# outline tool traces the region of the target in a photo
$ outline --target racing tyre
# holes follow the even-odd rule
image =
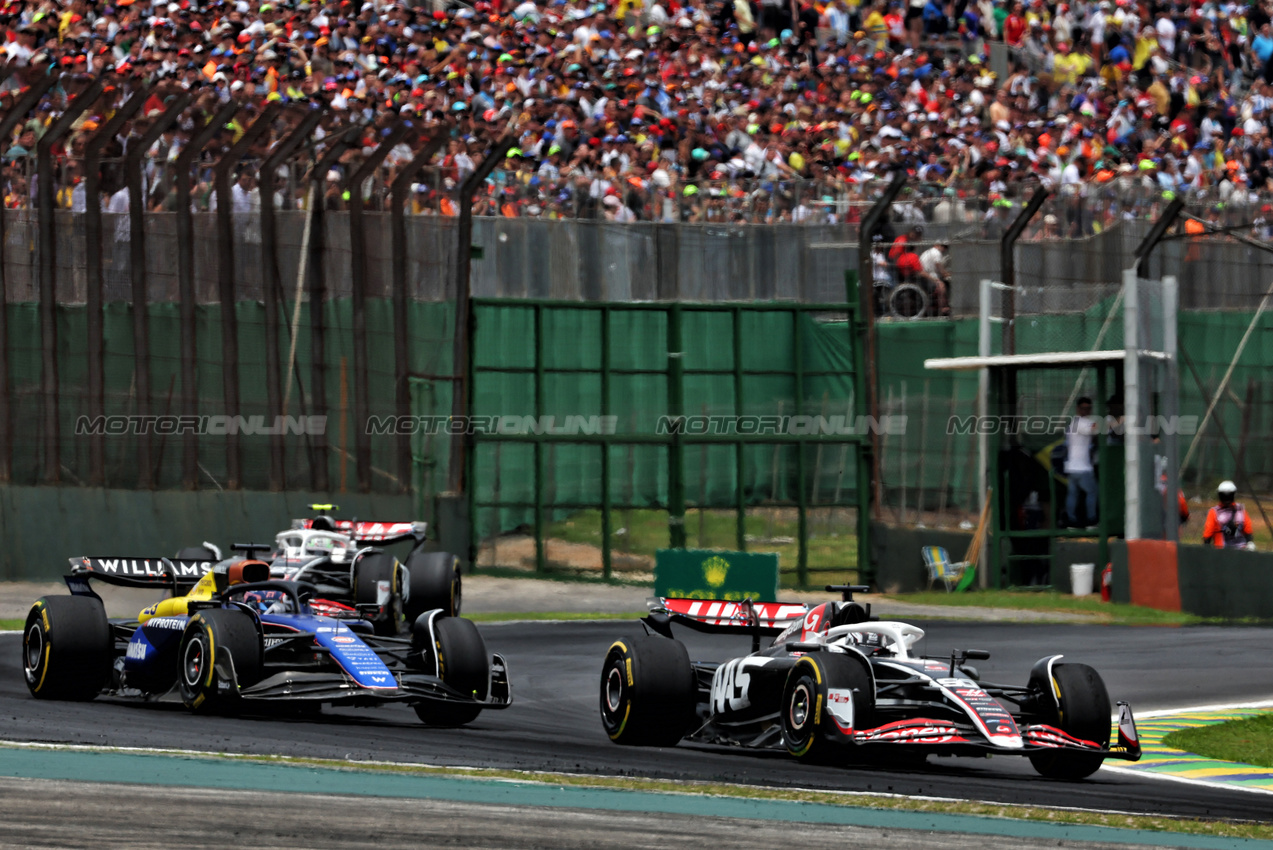
[[[458,558],[448,553],[414,551],[408,557],[406,563],[408,596],[402,602],[407,623],[413,623],[425,611],[440,609],[448,617],[459,617],[461,605],[461,580]]]
[[[188,623],[180,644],[178,685],[183,702],[189,709],[197,711],[225,711],[233,709],[239,699],[239,688],[249,686],[260,679],[263,653],[260,635],[250,615],[241,610],[211,609],[196,613]]]
[[[604,729],[610,738],[618,744],[644,746],[674,746],[693,728],[697,695],[696,677],[684,644],[672,639],[645,635],[615,641],[607,652],[600,680],[600,709]]]
[[[28,688],[36,699],[90,701],[102,691],[111,676],[113,641],[103,604],[97,599],[81,596],[45,597],[35,602],[26,619],[23,641],[23,669]]]
[[[360,604],[380,604],[379,590],[381,582],[388,582],[389,598],[379,614],[371,620],[375,634],[379,636],[394,636],[398,634],[401,616],[401,590],[396,558],[386,553],[374,552],[363,556],[357,562],[354,572],[354,602]]]
[[[216,558],[216,554],[206,547],[202,546],[186,547],[181,549],[176,553],[175,558],[179,560],[211,560]]]
[[[925,315],[928,305],[928,295],[922,288],[914,284],[906,283],[896,287],[890,295],[889,305],[892,316],[901,319],[915,319]]]
[[[483,639],[474,624],[467,619],[435,616],[432,621],[432,636],[428,634],[428,620],[419,620],[416,625],[416,643],[432,640],[432,657],[436,660],[438,675],[445,683],[461,693],[483,702],[488,698],[491,674],[490,655]],[[462,704],[425,702],[414,707],[419,718],[429,726],[452,727],[464,725],[476,719],[483,706]]]
[[[1044,723],[1054,726],[1075,737],[1107,747],[1109,743],[1111,727],[1111,703],[1103,681],[1095,669],[1085,664],[1056,664],[1052,670],[1061,705],[1059,712],[1054,706],[1041,718]],[[1104,756],[1091,753],[1059,750],[1030,753],[1030,761],[1038,773],[1050,778],[1075,780],[1085,778],[1096,772],[1103,764]]]
[[[847,756],[844,746],[836,740],[843,734],[838,729],[845,726],[855,730],[868,729],[874,726],[874,689],[870,675],[863,663],[856,659],[824,652],[808,653],[799,658],[789,674],[783,693],[781,707],[784,742],[789,753],[805,762],[822,763]],[[835,716],[831,711],[830,698],[832,689],[837,700],[844,700],[846,690],[849,703],[837,702]]]

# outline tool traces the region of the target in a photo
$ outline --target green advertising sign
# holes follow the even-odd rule
[[[739,601],[748,597],[755,601],[773,601],[777,598],[779,566],[777,553],[746,553],[729,551],[661,549],[656,552],[655,576],[655,596],[666,597]]]

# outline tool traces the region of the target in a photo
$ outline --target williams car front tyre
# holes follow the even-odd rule
[[[414,551],[407,558],[405,566],[407,574],[407,594],[403,601],[403,608],[407,623],[414,623],[419,616],[428,610],[439,609],[448,617],[459,617],[461,608],[461,579],[458,558],[450,553]]]
[[[183,703],[191,710],[203,712],[232,710],[239,701],[239,689],[257,682],[261,674],[263,649],[261,637],[251,616],[244,611],[228,609],[211,609],[198,612],[190,620],[182,637],[178,657],[178,684]]]
[[[420,618],[413,627],[413,655],[434,661],[438,677],[455,691],[482,703],[488,698],[491,679],[491,656],[480,633],[472,622],[465,619],[434,615],[430,618]],[[478,717],[482,709],[481,705],[429,701],[416,704],[414,709],[420,719],[429,726],[456,727],[470,723]]]
[[[401,588],[399,582],[399,572],[397,560],[392,555],[381,552],[370,552],[359,558],[354,567],[354,602],[362,605],[371,604],[380,605],[380,612],[371,620],[375,635],[392,637],[398,635],[401,618]],[[387,597],[382,591],[387,589]]]

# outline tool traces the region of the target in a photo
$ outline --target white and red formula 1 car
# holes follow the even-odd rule
[[[1097,771],[1106,758],[1138,760],[1142,751],[1129,705],[1120,701],[1116,743],[1111,745],[1111,703],[1103,681],[1093,668],[1052,655],[1036,662],[1024,687],[986,683],[966,661],[989,658],[989,652],[957,649],[947,658],[926,658],[911,653],[925,631],[909,624],[871,619],[868,607],[851,600],[866,587],[827,587],[843,593],[843,601],[817,605],[666,599],[650,600],[651,613],[644,620],[650,635],[615,641],[607,652],[600,681],[600,709],[605,732],[619,744],[673,745],[682,740],[760,747],[784,747],[792,755],[808,761],[848,763],[868,756],[877,764],[906,763],[930,754],[954,756],[1025,755],[1044,777],[1081,779]],[[691,661],[686,646],[672,637],[673,623],[700,631],[751,636],[753,652],[722,662]],[[775,635],[771,646],[761,649],[760,637]]]

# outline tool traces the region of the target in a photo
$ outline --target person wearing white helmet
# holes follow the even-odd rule
[[[1246,548],[1250,546],[1253,532],[1252,521],[1241,503],[1235,502],[1236,486],[1232,481],[1225,480],[1218,487],[1218,504],[1210,508],[1205,523],[1203,533],[1203,541],[1219,548]]]

